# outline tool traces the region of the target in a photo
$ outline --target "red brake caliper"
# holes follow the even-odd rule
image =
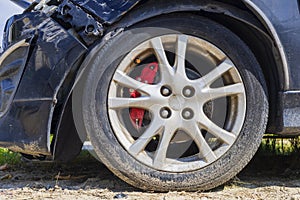
[[[152,84],[158,71],[158,64],[156,61],[145,66],[143,70],[142,71],[140,76],[136,77],[136,80],[148,84]],[[132,123],[137,129],[141,128],[143,119],[144,117],[145,111],[144,109],[136,108],[131,108],[130,111],[130,118]],[[130,97],[133,98],[137,98],[141,96],[141,94],[136,90],[130,92]]]

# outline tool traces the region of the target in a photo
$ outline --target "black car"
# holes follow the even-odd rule
[[[260,144],[264,133],[298,136],[300,132],[300,0],[176,0],[172,1],[160,0],[43,0],[32,3],[14,0],[26,8],[23,14],[14,16],[6,22],[3,40],[3,52],[0,58],[0,146],[19,152],[28,157],[50,157],[55,161],[67,161],[78,155],[84,142],[90,141],[99,159],[115,174],[126,182],[142,189],[159,191],[180,190],[207,190],[222,184],[237,174],[250,161]]]

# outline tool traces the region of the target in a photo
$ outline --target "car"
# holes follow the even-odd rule
[[[255,154],[265,133],[294,136],[298,136],[300,132],[300,23],[299,0],[282,1],[277,0],[177,0],[172,2],[163,0],[43,0],[32,2],[13,0],[24,7],[24,12],[9,19],[5,26],[3,40],[3,52],[0,58],[1,103],[0,112],[0,146],[33,158],[49,157],[54,161],[69,161],[80,153],[83,143],[89,141],[97,156],[114,174],[133,186],[146,190],[163,191],[177,190],[191,191],[208,190],[216,187],[231,179],[243,169]]]

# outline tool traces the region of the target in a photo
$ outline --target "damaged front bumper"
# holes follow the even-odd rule
[[[76,72],[87,50],[85,46],[76,38],[55,21],[41,12],[29,12],[12,17],[6,24],[3,45],[4,51],[0,58],[0,146],[8,148],[14,151],[35,155],[41,154],[46,155],[50,154],[50,134],[54,109],[66,100],[59,95],[67,93],[69,89],[68,84],[71,85],[71,81],[67,80],[69,75]]]

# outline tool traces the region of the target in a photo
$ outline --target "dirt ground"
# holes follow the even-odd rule
[[[163,200],[174,199],[199,199],[203,200],[212,199],[276,199],[288,199],[293,200],[300,199],[300,165],[299,156],[263,156],[257,155],[243,171],[231,181],[220,187],[211,191],[205,192],[174,192],[164,193],[144,192],[130,186],[117,178],[100,163],[91,156],[82,156],[68,164],[47,163],[33,162],[22,162],[21,164],[13,166],[8,166],[8,169],[0,171],[0,199],[86,199],[90,200],[97,199],[159,199]]]

